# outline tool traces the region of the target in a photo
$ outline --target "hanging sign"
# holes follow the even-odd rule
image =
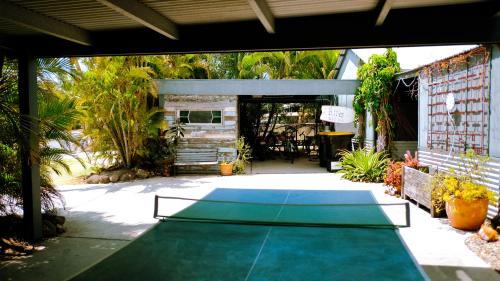
[[[354,122],[354,110],[350,108],[346,107],[336,106],[322,106],[321,110],[322,110],[320,118],[321,120],[333,123],[350,123]]]

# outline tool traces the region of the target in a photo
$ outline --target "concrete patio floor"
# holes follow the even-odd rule
[[[286,163],[279,164],[280,160],[275,160],[273,171],[280,174],[263,173],[271,171],[264,166],[269,164],[254,163],[253,170],[254,174],[228,177],[222,177],[214,175],[202,176],[182,176],[167,178],[153,178],[124,183],[89,185],[68,185],[58,187],[66,200],[66,209],[60,211],[67,219],[65,235],[43,242],[46,249],[31,256],[8,261],[2,261],[0,265],[0,280],[65,280],[104,258],[122,247],[156,223],[152,217],[154,194],[200,198],[217,188],[293,189],[330,189],[371,190],[379,203],[405,202],[404,201],[384,194],[384,187],[380,184],[355,183],[341,179],[340,175],[327,173],[312,162],[302,160],[293,165]],[[400,228],[400,234],[418,262],[424,269],[432,280],[500,280],[500,275],[468,249],[464,242],[465,237],[473,234],[454,230],[442,219],[434,219],[425,211],[411,204],[411,228]]]

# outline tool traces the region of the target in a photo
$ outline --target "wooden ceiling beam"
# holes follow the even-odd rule
[[[381,26],[384,22],[388,14],[392,7],[393,1],[394,0],[381,0],[378,6],[378,15],[376,21],[376,26]]]
[[[267,31],[269,33],[275,33],[275,24],[274,17],[270,8],[265,0],[248,0],[249,3],[251,7],[254,11],[260,21]]]
[[[0,18],[21,26],[46,34],[82,45],[88,46],[92,45],[90,32],[72,25],[32,11],[21,7],[4,0],[0,0]]]
[[[167,18],[152,9],[144,4],[139,2],[135,0],[96,0],[99,2],[107,6],[125,16],[167,37],[175,40],[179,39],[178,30],[176,24]]]

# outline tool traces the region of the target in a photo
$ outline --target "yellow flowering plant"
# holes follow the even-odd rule
[[[434,175],[432,180],[433,204],[436,209],[442,208],[443,203],[456,198],[471,201],[479,199],[488,199],[491,204],[495,204],[498,200],[495,196],[493,192],[489,190],[485,185],[479,184],[483,181],[484,173],[488,171],[484,164],[490,159],[485,156],[479,156],[472,150],[467,150],[467,152],[460,155],[459,165],[458,169],[449,169],[449,171],[445,173],[439,173]]]

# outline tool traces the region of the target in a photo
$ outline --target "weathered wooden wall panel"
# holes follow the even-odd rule
[[[178,149],[215,148],[234,148],[236,140],[239,134],[237,123],[238,117],[237,96],[213,96],[179,95],[163,95],[164,99],[165,119],[171,126],[179,117],[179,112],[187,110],[193,111],[197,110],[202,111],[208,111],[213,110],[222,112],[222,120],[221,124],[184,124],[185,132],[184,137],[179,141]],[[200,167],[194,166],[187,167],[178,167],[178,173],[213,173],[218,171],[218,166],[212,166]]]

